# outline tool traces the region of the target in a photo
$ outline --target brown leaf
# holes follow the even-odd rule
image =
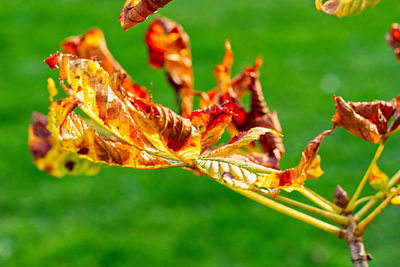
[[[115,73],[121,73],[126,75],[123,81],[122,86],[126,91],[140,98],[148,98],[147,92],[146,88],[136,83],[128,76],[126,72],[114,58],[108,49],[106,43],[103,32],[99,29],[95,28],[95,29],[90,30],[81,36],[73,36],[68,38],[62,42],[61,47],[66,53],[74,55],[80,58],[84,58],[98,61],[103,68],[112,76]]]
[[[335,126],[342,127],[354,135],[363,139],[377,144],[381,141],[381,137],[387,133],[388,129],[388,123],[395,112],[398,100],[394,99],[387,101],[357,102],[346,102],[340,97],[333,97],[337,103],[336,107],[337,111],[332,120]]]
[[[180,25],[166,18],[160,18],[153,21],[146,34],[146,40],[149,50],[149,54],[150,64],[157,68],[165,68],[168,80],[171,85],[175,90],[177,102],[180,109],[180,113],[185,117],[189,117],[191,110],[192,112],[193,92],[193,78],[192,61],[190,49],[190,42],[188,36]]]
[[[163,7],[172,0],[127,0],[124,5],[124,7],[121,12],[119,19],[124,30],[126,30],[145,20],[149,16],[155,13],[158,9]]]

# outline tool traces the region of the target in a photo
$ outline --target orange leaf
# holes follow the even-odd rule
[[[194,111],[191,113],[190,120],[195,128],[199,131],[201,135],[201,139],[202,149],[212,145],[219,140],[223,133],[226,127],[231,121],[232,115],[235,115],[226,108],[225,108],[215,104],[207,108],[200,110]]]
[[[68,38],[62,42],[61,47],[66,53],[74,55],[80,58],[92,59],[98,61],[105,70],[111,75],[119,72],[127,75],[127,73],[113,57],[107,47],[105,39],[103,34],[100,29],[95,28],[95,29],[90,30],[81,36],[73,36]],[[124,78],[122,86],[128,92],[132,94],[137,97],[144,98],[148,98],[147,91],[144,87],[136,83],[128,76]]]
[[[174,22],[166,18],[160,18],[153,21],[146,34],[146,40],[149,50],[149,54],[150,64],[157,68],[165,68],[168,80],[171,85],[175,90],[177,97],[178,104],[180,108],[182,116],[187,117],[189,116],[192,110],[193,94],[193,77],[192,62],[189,38],[181,26]]]
[[[270,188],[277,188],[284,189],[288,191],[301,189],[306,179],[312,178],[316,178],[323,173],[320,169],[320,159],[316,156],[321,143],[324,137],[328,136],[333,130],[327,130],[318,135],[318,136],[308,143],[299,163],[296,167],[282,171],[278,172],[274,172],[267,176],[259,178],[255,185],[259,187]]]
[[[145,20],[149,16],[155,13],[158,9],[163,7],[172,0],[127,0],[124,5],[124,7],[121,12],[119,19],[124,30],[126,30]]]
[[[92,161],[106,164],[138,169],[157,168],[166,168],[175,167],[182,164],[178,161],[164,159],[146,152],[128,144],[119,139],[114,137],[102,138],[93,127],[89,127],[82,118],[72,111],[80,104],[72,95],[70,97],[54,102],[50,105],[49,120],[49,127],[54,135],[60,140],[64,148],[78,155],[82,158]]]

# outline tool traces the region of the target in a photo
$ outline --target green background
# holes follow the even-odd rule
[[[248,200],[211,180],[180,169],[146,171],[107,167],[94,177],[70,177],[55,179],[37,170],[27,147],[27,128],[34,110],[46,113],[48,105],[46,77],[57,78],[56,71],[48,69],[42,60],[59,49],[59,42],[68,36],[80,34],[95,26],[103,28],[109,48],[115,57],[134,79],[146,86],[153,82],[155,101],[176,110],[172,91],[167,85],[163,72],[152,69],[147,63],[147,52],[144,42],[144,34],[149,22],[143,23],[126,32],[122,31],[117,20],[124,1],[65,0],[0,1],[0,265],[9,266],[315,266],[350,266],[348,247],[336,237]],[[160,12],[182,24],[191,38],[196,89],[205,91],[215,86],[213,67],[220,62],[224,52],[223,45],[226,38],[231,41],[235,55],[234,75],[251,64],[258,55],[264,55],[264,64],[261,69],[261,83],[269,106],[277,111],[283,128],[286,154],[281,163],[282,168],[295,166],[307,142],[322,131],[331,127],[331,117],[335,112],[333,94],[355,101],[369,101],[373,99],[391,99],[399,93],[399,66],[384,38],[391,24],[397,20],[400,6],[397,1],[385,1],[359,15],[341,19],[327,15],[315,9],[313,1],[207,0],[175,0]],[[340,184],[351,194],[368,165],[377,146],[356,138],[339,128],[324,141],[320,152],[326,174],[319,179],[307,181],[308,186],[331,200],[336,185]],[[400,264],[400,211],[398,207],[390,207],[373,222],[365,235],[365,247],[375,258],[371,266],[394,266]],[[390,139],[379,164],[388,175],[393,175],[400,166],[399,148],[400,138],[400,133]],[[298,193],[291,193],[297,198],[301,199]]]

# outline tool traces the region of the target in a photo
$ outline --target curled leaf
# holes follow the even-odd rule
[[[232,116],[235,114],[225,108],[215,104],[207,108],[200,110],[194,111],[191,113],[190,120],[194,127],[198,130],[201,135],[201,139],[202,149],[212,145],[217,142],[224,132],[225,128],[231,122]]]
[[[196,158],[200,155],[201,147],[201,136],[199,132],[192,124],[190,120],[178,115],[171,110],[160,105],[146,102],[140,99],[136,99],[130,103],[132,103],[134,112],[131,113],[138,127],[145,137],[158,149],[162,151],[167,148],[172,155],[185,162],[190,161]]]
[[[329,0],[323,3],[323,0],[315,0],[315,4],[317,9],[322,11],[330,15],[334,15],[338,17],[348,16],[361,13],[364,10],[378,4],[381,0]]]
[[[182,116],[187,117],[189,116],[192,110],[193,94],[193,78],[192,61],[190,49],[190,42],[188,36],[180,25],[166,18],[160,18],[153,21],[146,34],[146,40],[149,50],[149,54],[150,64],[156,68],[160,68],[164,67],[166,71],[168,80],[174,89],[177,97],[177,101],[181,111]]]
[[[262,188],[278,188],[283,189],[287,191],[297,190],[301,190],[303,186],[306,179],[320,177],[317,175],[322,175],[322,170],[320,170],[320,159],[316,158],[320,145],[324,137],[328,136],[333,130],[327,130],[318,135],[318,136],[308,143],[299,163],[296,167],[278,172],[274,172],[269,175],[258,180],[255,185]]]
[[[229,143],[229,144],[221,146],[222,147],[217,148],[205,156],[208,157],[213,157],[226,156],[232,153],[239,148],[248,144],[260,138],[260,136],[264,135],[267,133],[271,133],[279,135],[279,133],[275,132],[272,130],[265,128],[259,127],[255,127],[245,132],[244,132],[232,138],[232,139]]]
[[[29,128],[29,141],[28,141],[30,150],[34,158],[35,165],[41,170],[46,172],[55,177],[61,177],[67,175],[96,175],[100,169],[100,165],[94,164],[87,160],[79,158],[77,155],[63,148],[60,144],[57,139],[53,137],[51,133],[47,128],[48,121],[46,116],[38,113],[33,114],[34,121]]]
[[[336,107],[337,111],[332,120],[335,126],[342,127],[354,135],[370,142],[379,143],[384,135],[388,132],[388,124],[393,115],[394,115],[398,105],[399,99],[393,99],[389,101],[356,102],[346,102],[340,97],[333,97],[337,103]]]
[[[145,20],[149,16],[155,13],[158,9],[163,7],[172,0],[127,0],[125,3],[120,15],[119,19],[124,30],[126,30]]]
[[[386,191],[387,189],[389,178],[386,174],[379,169],[375,161],[374,161],[371,166],[371,168],[368,174],[368,180],[371,186],[377,191]]]
[[[146,98],[148,97],[146,88],[136,83],[128,76],[126,72],[114,58],[108,49],[106,43],[103,32],[99,29],[95,28],[90,30],[81,36],[73,36],[68,38],[62,42],[61,47],[66,53],[74,55],[80,58],[84,58],[98,61],[103,68],[112,76],[115,73],[121,73],[127,76],[123,78],[122,87],[128,92],[139,98]]]

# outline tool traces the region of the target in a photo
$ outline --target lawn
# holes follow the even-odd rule
[[[16,1],[1,1],[0,10],[0,265],[5,266],[292,266],[351,266],[347,245],[336,237],[248,200],[211,180],[180,169],[146,171],[106,167],[95,177],[66,177],[59,180],[37,170],[27,147],[27,131],[32,111],[48,112],[47,77],[57,78],[56,72],[45,65],[42,60],[58,50],[60,41],[69,36],[80,34],[93,27],[103,28],[109,48],[115,57],[135,80],[148,87],[152,81],[154,101],[176,110],[173,93],[166,82],[163,72],[152,69],[148,64],[144,36],[148,21],[124,33],[117,20],[124,1],[64,0]],[[283,130],[286,152],[281,167],[287,168],[296,165],[307,142],[324,130],[331,128],[331,117],[335,112],[332,94],[341,95],[345,100],[368,101],[375,99],[389,100],[399,93],[399,67],[384,37],[390,26],[397,19],[400,6],[396,1],[385,1],[360,15],[339,19],[317,11],[312,1],[280,0],[214,1],[210,0],[196,1],[175,0],[159,13],[181,23],[191,38],[196,90],[206,91],[215,86],[212,68],[222,60],[224,39],[230,39],[235,55],[234,73],[238,73],[246,66],[251,65],[258,55],[264,55],[264,64],[261,69],[263,90],[270,108],[278,111]],[[307,185],[331,200],[337,183],[351,193],[367,168],[377,146],[354,137],[341,128],[324,140],[320,153],[326,174],[318,179],[308,181]],[[365,236],[366,249],[374,256],[373,266],[392,266],[400,264],[400,207],[390,207],[373,222]],[[399,168],[400,133],[389,140],[379,163],[382,170],[392,176]]]

